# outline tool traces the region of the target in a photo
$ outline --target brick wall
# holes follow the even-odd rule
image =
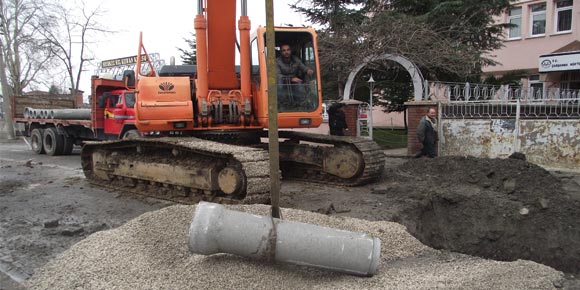
[[[344,108],[346,122],[349,130],[348,132],[345,132],[345,136],[357,136],[357,126],[358,108],[359,104],[357,103],[348,103]]]
[[[437,108],[436,102],[423,101],[419,102],[410,102],[404,103],[407,107],[408,128],[407,135],[407,155],[413,155],[420,151],[423,146],[418,142],[416,132],[417,127],[421,118],[426,115],[430,108]]]
[[[81,92],[77,92],[77,94],[75,98],[75,104],[76,108],[80,108],[83,107],[83,91],[79,91]]]

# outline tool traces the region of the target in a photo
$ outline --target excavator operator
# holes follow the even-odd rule
[[[282,44],[280,47],[280,56],[276,59],[278,84],[278,90],[281,106],[286,107],[294,105],[301,100],[305,99],[306,93],[303,83],[305,81],[298,76],[308,75],[309,76],[313,75],[314,71],[303,64],[299,57],[291,54],[293,53],[289,44]]]

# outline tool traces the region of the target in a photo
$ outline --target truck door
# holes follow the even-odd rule
[[[129,123],[133,124],[135,116],[134,112],[135,100],[136,102],[135,93],[133,92],[125,92],[124,95],[124,102],[126,110],[125,115],[126,122],[124,123]]]
[[[107,101],[104,113],[104,134],[113,134],[118,135],[121,131],[123,126],[124,118],[121,117],[125,115],[126,110],[123,101],[122,94],[111,94]]]

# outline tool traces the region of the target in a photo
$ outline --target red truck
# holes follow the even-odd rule
[[[102,78],[93,75],[91,82],[90,109],[75,109],[79,106],[74,99],[43,96],[24,95],[11,98],[12,108],[12,116],[17,128],[24,136],[29,137],[31,148],[36,154],[61,155],[67,155],[71,153],[75,144],[80,146],[83,141],[109,140],[138,137],[139,133],[134,124],[135,120],[134,114],[135,96],[134,92],[125,88],[124,81]],[[43,114],[31,114],[38,111]]]

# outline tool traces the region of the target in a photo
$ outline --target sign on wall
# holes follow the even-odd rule
[[[540,56],[539,61],[539,72],[552,72],[561,71],[576,70],[580,70],[580,52],[571,52],[569,53],[556,54],[544,55]]]

